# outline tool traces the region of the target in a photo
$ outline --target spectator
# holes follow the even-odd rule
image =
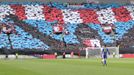
[[[71,58],[75,57],[74,56],[74,52],[72,51],[70,55],[71,55]]]
[[[57,57],[57,52],[54,53],[55,57],[56,59]]]
[[[63,53],[63,59],[67,58],[66,57],[66,53],[64,51]]]
[[[18,58],[18,53],[15,54],[16,58],[17,60]]]

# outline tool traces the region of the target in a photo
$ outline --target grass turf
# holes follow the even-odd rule
[[[68,59],[48,60],[34,59],[30,59],[32,60],[0,60],[0,75],[134,75],[134,59],[108,59],[108,65],[104,67],[104,66],[100,63],[101,59]]]

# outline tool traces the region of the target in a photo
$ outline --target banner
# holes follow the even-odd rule
[[[102,27],[104,32],[107,33],[111,33],[112,31],[112,27],[110,26],[106,26]]]
[[[83,42],[83,44],[89,47],[101,47],[100,42],[100,40],[96,39],[84,39]]]
[[[54,33],[62,33],[64,29],[63,26],[59,25],[55,25],[57,26],[53,26],[53,29]]]

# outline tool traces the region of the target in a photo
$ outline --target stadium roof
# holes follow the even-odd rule
[[[54,2],[60,2],[64,3],[65,2],[76,3],[80,3],[85,2],[83,3],[90,2],[103,3],[114,3],[112,2],[117,3],[130,3],[130,1],[134,1],[134,0],[0,0],[0,2],[51,2],[49,1]]]

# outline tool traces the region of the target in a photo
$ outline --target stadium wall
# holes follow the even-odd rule
[[[16,54],[16,53],[24,55],[28,55],[41,54],[41,55],[46,54],[54,54],[56,51],[58,55],[62,55],[65,51],[66,54],[71,54],[69,53],[74,52],[74,56],[75,55],[85,56],[85,50],[45,50],[41,51],[43,50],[31,49],[33,50],[27,49],[23,50],[15,49],[10,50],[12,49],[6,49],[2,48],[4,49],[0,49],[0,54]]]
[[[120,48],[119,51],[120,54],[133,54],[134,52],[134,47],[129,47],[127,48]]]
[[[14,53],[25,54],[23,55],[27,54],[25,55],[30,54],[54,54],[56,52],[60,55],[62,55],[64,51],[65,52],[68,54],[69,54],[73,51],[75,55],[79,55],[80,52],[80,55],[85,56],[85,50],[44,50],[30,49],[21,50],[19,49],[14,49],[10,50],[12,49],[7,49],[1,48],[0,50],[0,54],[16,54]],[[134,48],[133,47],[130,47],[126,48],[119,48],[119,54],[134,54]]]

